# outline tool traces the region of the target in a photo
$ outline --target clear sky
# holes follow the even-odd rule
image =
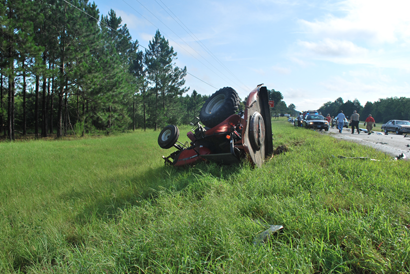
[[[367,101],[376,101],[380,98],[393,97],[410,97],[410,0],[349,0],[343,1],[287,0],[206,0],[95,0],[101,14],[106,15],[112,8],[128,27],[134,40],[137,39],[142,46],[146,47],[158,28],[169,41],[178,55],[177,66],[187,67],[186,86],[190,87],[189,93],[195,90],[201,94],[212,94],[215,90],[225,86],[230,86],[236,89],[242,99],[257,85],[263,83],[270,89],[274,89],[281,92],[287,104],[294,103],[297,110],[317,109],[327,102],[342,97],[344,101],[358,99],[363,106]]]

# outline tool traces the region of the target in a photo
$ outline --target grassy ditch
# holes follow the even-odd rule
[[[273,121],[274,147],[281,147],[284,152],[274,156],[260,169],[253,169],[245,163],[240,166],[220,166],[213,164],[199,164],[193,167],[176,169],[164,166],[160,156],[167,153],[156,146],[158,132],[149,131],[97,139],[47,142],[41,141],[0,144],[0,273],[22,272],[27,273],[220,273],[348,272],[352,273],[410,272],[410,253],[410,163],[402,161],[393,161],[387,156],[370,148],[338,140],[311,130],[296,128],[283,121]],[[271,224],[284,225],[283,232],[274,234],[265,244],[254,245],[254,239]],[[341,159],[337,155],[352,157],[370,157],[381,161]],[[182,136],[189,128],[181,128]]]

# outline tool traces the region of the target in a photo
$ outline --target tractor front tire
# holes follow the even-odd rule
[[[240,101],[239,97],[237,93],[233,88],[229,87],[225,87],[215,92],[207,101],[206,101],[202,107],[199,118],[204,125],[211,128],[217,125],[223,121],[230,116],[234,114],[238,111],[239,107]]]
[[[168,149],[172,147],[177,141],[179,137],[179,130],[177,126],[173,125],[167,125],[160,133],[158,139],[158,143],[160,147],[164,149]]]

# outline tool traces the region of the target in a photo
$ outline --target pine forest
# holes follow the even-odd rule
[[[186,94],[189,88],[185,86],[186,67],[180,68],[175,65],[177,54],[159,30],[155,33],[147,48],[140,46],[137,40],[133,40],[127,27],[112,9],[108,15],[100,15],[97,6],[82,0],[68,2],[61,0],[16,0],[12,1],[2,0],[0,6],[1,33],[0,40],[0,135],[10,140],[15,140],[16,136],[51,137],[60,137],[70,134],[83,135],[87,133],[102,132],[107,135],[112,132],[140,128],[150,128],[159,129],[167,124],[189,123],[193,119],[207,97],[199,94],[194,90],[190,95]]]

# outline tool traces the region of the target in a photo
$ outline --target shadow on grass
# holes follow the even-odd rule
[[[131,179],[126,189],[115,191],[115,195],[112,193],[104,193],[101,198],[97,198],[87,205],[81,213],[76,216],[74,222],[78,224],[84,224],[89,223],[96,219],[104,221],[117,218],[120,212],[127,208],[135,206],[139,206],[146,203],[155,204],[158,197],[162,192],[174,193],[182,191],[188,187],[191,183],[197,182],[199,177],[211,177],[225,179],[238,173],[243,164],[239,165],[225,166],[220,166],[213,163],[208,164],[201,163],[194,166],[179,168],[168,166],[164,166],[148,170],[144,173]],[[64,199],[69,200],[83,199],[91,194],[72,190],[71,192],[64,194]],[[112,178],[107,178],[108,183],[115,180]],[[141,182],[146,184],[141,186]],[[121,178],[115,178],[117,181]]]

